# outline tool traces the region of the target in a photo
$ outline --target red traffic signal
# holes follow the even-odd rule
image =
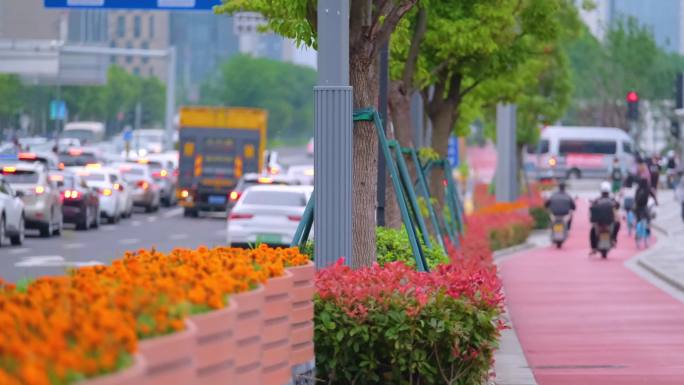
[[[639,101],[639,98],[637,93],[633,91],[627,93],[626,99],[628,103],[635,103]]]

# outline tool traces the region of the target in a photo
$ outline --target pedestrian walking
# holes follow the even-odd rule
[[[683,171],[679,171],[679,181],[675,188],[675,195],[676,199],[680,202],[681,208],[681,214],[683,222],[684,220],[684,177],[682,177],[684,173]]]

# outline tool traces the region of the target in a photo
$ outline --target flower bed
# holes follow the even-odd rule
[[[500,330],[504,327],[500,317],[503,299],[499,280],[492,265],[485,269],[481,264],[441,265],[429,273],[421,273],[399,261],[353,271],[340,263],[319,273],[317,280],[315,337],[318,377],[332,384],[408,384],[483,383],[489,374]]]
[[[229,295],[250,291],[272,278],[283,276],[287,267],[305,265],[309,260],[295,249],[271,249],[263,246],[253,250],[201,247],[195,250],[178,249],[166,254],[153,250],[129,253],[109,266],[84,267],[73,271],[68,276],[41,278],[24,287],[0,283],[0,384],[51,385],[68,384],[122,370],[131,365],[139,343],[158,339],[185,329],[189,316],[225,308]]]

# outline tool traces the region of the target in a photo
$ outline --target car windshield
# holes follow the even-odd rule
[[[98,182],[105,181],[106,179],[104,174],[94,173],[87,173],[81,176],[87,181],[92,182]]]
[[[299,192],[279,191],[248,191],[243,202],[245,204],[259,205],[274,206],[280,206],[301,207],[306,206],[306,198],[305,194]]]
[[[38,183],[39,179],[39,174],[33,171],[13,170],[3,170],[2,173],[6,181],[12,184],[33,184]]]
[[[69,153],[59,153],[59,159],[60,163],[67,167],[78,166],[84,166],[88,164],[97,163],[97,159],[94,154],[90,153],[71,154]]]
[[[69,189],[73,189],[77,187],[76,182],[76,178],[73,176],[69,175],[65,175],[63,179],[58,185],[65,188]]]

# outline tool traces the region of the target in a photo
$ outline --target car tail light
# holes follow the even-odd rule
[[[113,186],[115,190],[119,191],[123,191],[123,186],[121,184],[117,183],[116,182]]]
[[[14,173],[16,172],[16,168],[14,167],[3,167],[2,171],[7,174],[8,173]]]
[[[136,185],[138,185],[136,186],[143,189],[147,189],[149,187],[149,183],[145,181],[138,181]]]
[[[280,173],[280,168],[276,166],[270,166],[268,169],[270,174],[276,175]]]
[[[232,213],[229,215],[229,219],[233,220],[244,219],[250,219],[254,217],[255,216],[251,214],[237,213]]]
[[[42,186],[36,186],[34,190],[37,195],[40,195],[44,193],[45,192],[45,188]]]
[[[64,170],[65,166],[63,162],[60,162],[58,166],[58,167],[60,170]]]
[[[105,196],[111,196],[113,193],[112,189],[106,188],[102,190],[101,194]]]
[[[80,198],[80,194],[78,191],[74,190],[67,190],[63,193],[64,197],[64,198],[73,200],[78,199]]]
[[[180,194],[181,198],[188,198],[190,194],[191,193],[187,190],[182,190]]]
[[[291,221],[300,222],[302,218],[301,216],[293,215],[286,217]]]
[[[32,153],[20,153],[19,152],[18,157],[20,160],[36,160],[37,158],[36,154]]]
[[[234,202],[238,200],[240,196],[240,193],[236,191],[232,191],[229,195],[229,199]]]
[[[553,157],[552,157],[548,159],[548,163],[550,167],[555,167],[557,164],[557,159]]]

